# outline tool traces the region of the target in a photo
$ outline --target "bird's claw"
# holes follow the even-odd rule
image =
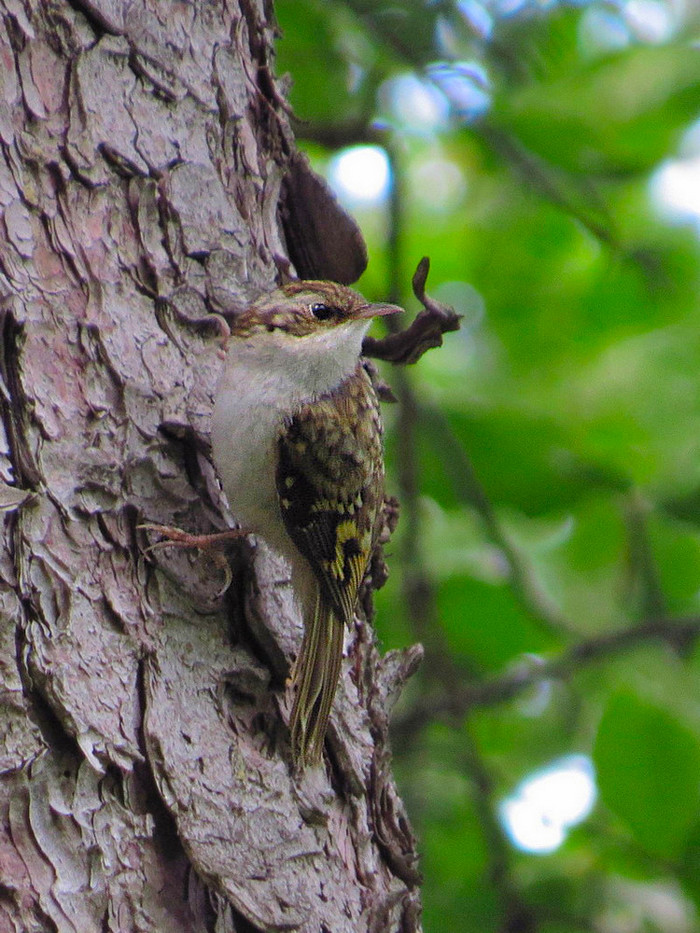
[[[174,547],[184,549],[195,549],[211,553],[217,565],[222,569],[224,576],[224,585],[217,594],[217,598],[223,595],[229,588],[233,580],[233,576],[230,565],[222,553],[222,549],[232,540],[240,539],[246,533],[238,529],[230,529],[224,532],[205,534],[192,534],[176,527],[149,523],[138,524],[136,529],[161,535],[162,539],[151,544],[142,550],[145,556],[157,550],[169,547]]]
[[[230,529],[224,532],[220,532],[204,534],[193,534],[173,526],[145,523],[137,526],[139,530],[156,533],[162,535],[162,540],[155,542],[144,549],[144,553],[149,553],[157,549],[168,547],[175,547],[187,549],[196,549],[204,551],[218,550],[222,548],[232,540],[237,540],[245,534],[241,529]]]

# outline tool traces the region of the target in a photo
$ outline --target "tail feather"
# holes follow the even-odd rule
[[[292,754],[296,767],[316,763],[321,757],[329,715],[338,684],[342,659],[344,626],[317,594],[312,617],[306,622],[301,649],[295,664],[292,677],[295,693],[290,723]]]

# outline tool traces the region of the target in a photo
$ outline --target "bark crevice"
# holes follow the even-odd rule
[[[149,520],[202,531],[219,530],[229,521],[208,455],[209,421],[220,362],[220,314],[233,314],[276,283],[281,267],[292,269],[278,212],[283,179],[296,158],[288,113],[271,69],[273,29],[268,7],[250,2],[197,4],[6,1],[0,21],[0,48],[6,52],[0,82],[0,274],[3,342],[0,367],[0,468],[4,529],[0,550],[0,814],[0,927],[27,931],[232,930],[360,931],[385,918],[384,930],[419,929],[405,904],[417,904],[416,881],[394,852],[410,864],[411,839],[390,774],[385,721],[366,710],[380,661],[370,630],[362,621],[344,673],[329,735],[333,771],[297,781],[289,767],[285,680],[301,634],[285,567],[261,543],[243,542],[230,551],[233,586],[222,599],[218,571],[199,554],[171,553],[148,560],[138,523]],[[351,223],[338,214],[355,266],[358,254]],[[336,272],[320,259],[321,275]]]

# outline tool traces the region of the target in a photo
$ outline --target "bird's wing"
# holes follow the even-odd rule
[[[363,367],[359,368],[335,391],[303,407],[289,421],[279,440],[279,454],[276,480],[280,507],[285,526],[296,547],[309,562],[324,595],[341,621],[351,624],[361,583],[374,545],[377,520],[383,497],[383,467],[380,418],[377,399],[369,378]]]

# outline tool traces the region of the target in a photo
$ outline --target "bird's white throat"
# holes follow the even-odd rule
[[[219,389],[238,391],[252,390],[252,394],[263,396],[273,405],[296,409],[301,403],[312,400],[336,387],[355,370],[361,350],[362,341],[370,322],[366,320],[354,320],[333,328],[302,337],[290,335],[280,330],[259,333],[247,338],[232,338]]]

